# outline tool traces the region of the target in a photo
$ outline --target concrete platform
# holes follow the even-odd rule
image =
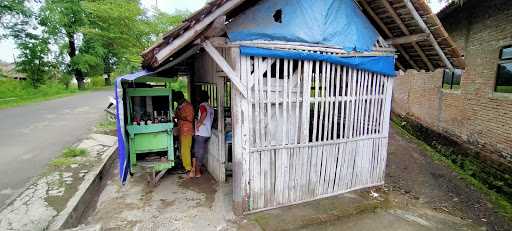
[[[114,176],[110,181],[99,197],[96,209],[85,222],[86,225],[100,224],[103,230],[245,230],[249,231],[270,230],[406,230],[482,230],[482,228],[468,221],[432,210],[424,206],[420,202],[398,192],[392,192],[382,187],[371,190],[348,193],[341,195],[298,205],[281,208],[253,214],[242,217],[235,217],[231,210],[231,203],[232,192],[230,183],[222,184],[217,184],[211,176],[204,176],[199,179],[186,179],[180,175],[167,175],[162,180],[160,185],[154,189],[146,183],[143,176],[134,176],[126,186],[122,187]]]
[[[154,188],[145,182],[144,176],[136,176],[130,179],[126,186],[122,187],[116,177],[110,180],[97,201],[97,208],[85,222],[87,224],[101,224],[104,230],[230,230],[234,230],[237,226],[235,217],[231,210],[231,184],[217,184],[212,177],[206,175],[200,178],[185,179],[180,175],[167,175],[162,179],[160,184]]]

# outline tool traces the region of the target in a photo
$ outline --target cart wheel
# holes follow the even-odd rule
[[[135,172],[129,171],[130,176],[133,177],[134,173]]]

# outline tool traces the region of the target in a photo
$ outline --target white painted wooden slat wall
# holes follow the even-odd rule
[[[392,78],[385,76],[330,63],[317,61],[306,61],[242,56],[240,61],[241,79],[248,81],[247,98],[239,101],[241,110],[235,110],[241,123],[240,129],[244,130],[243,139],[236,151],[240,151],[243,168],[241,189],[245,203],[244,212],[258,211],[320,198],[358,189],[382,184],[384,180],[392,86]],[[240,93],[233,96],[240,97]]]

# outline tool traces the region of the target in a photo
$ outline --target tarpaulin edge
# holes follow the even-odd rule
[[[299,51],[281,50],[246,46],[241,46],[240,51],[241,55],[248,56],[268,57],[275,58],[280,58],[296,60],[302,60],[323,61],[335,64],[346,66],[357,69],[385,75],[391,77],[396,77],[395,64],[395,58],[393,54],[380,56],[349,56],[343,57],[331,55]]]

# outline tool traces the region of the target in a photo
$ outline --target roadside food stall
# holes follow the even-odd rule
[[[139,72],[118,79],[115,84],[117,107],[117,118],[118,136],[123,137],[120,141],[120,152],[127,153],[126,159],[120,159],[120,164],[125,165],[132,175],[136,172],[140,171],[149,173],[149,179],[152,184],[156,184],[161,177],[171,168],[175,165],[173,131],[173,110],[172,91],[169,84],[176,79],[153,77],[146,76],[150,73],[143,72]]]
[[[206,168],[218,182],[224,182],[229,168],[230,152],[232,156],[233,207],[236,214],[249,213],[289,205],[384,184],[393,82],[397,69],[433,70],[463,66],[462,58],[441,25],[423,0],[259,0],[213,0],[166,35],[142,54],[144,71],[120,78],[116,83],[117,95],[127,94],[125,82],[163,71],[188,70],[190,85],[209,90],[217,121],[209,141]],[[128,147],[124,126],[128,123],[117,120],[120,137],[120,171],[122,183],[126,182],[127,172],[131,171],[128,156],[123,154]],[[125,100],[122,95],[118,100]]]

